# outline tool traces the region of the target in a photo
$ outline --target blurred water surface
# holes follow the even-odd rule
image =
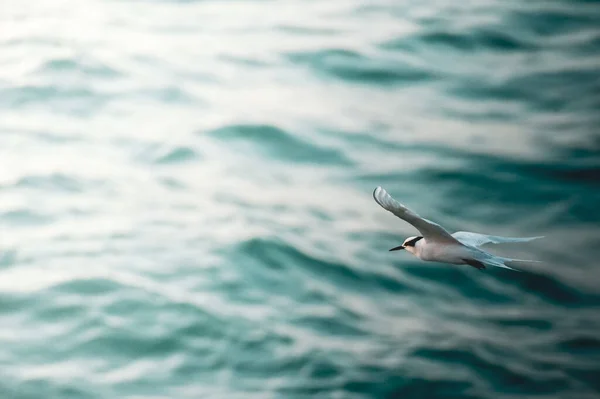
[[[600,120],[600,12],[596,1],[284,1],[25,1],[7,0],[0,7],[0,390],[1,398],[491,398],[597,398],[600,391],[600,290],[599,286]],[[416,231],[376,206],[370,194],[380,184],[416,211],[452,229],[514,236],[545,235],[546,240],[495,249],[497,253],[542,260],[522,273],[423,263],[405,254],[386,251]]]

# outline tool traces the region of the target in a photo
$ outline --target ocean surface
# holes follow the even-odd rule
[[[600,3],[596,1],[451,0],[205,1],[28,1],[6,0],[0,6],[0,399],[142,399],[467,398],[471,399],[546,398],[587,399],[600,398]],[[407,253],[387,252],[417,231],[378,206],[371,195],[378,184],[420,214],[450,229],[511,236],[545,236],[543,240],[487,248],[496,254],[543,261],[522,266],[523,273],[421,262]]]

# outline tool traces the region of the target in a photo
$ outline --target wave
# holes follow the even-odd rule
[[[419,52],[432,51],[436,48],[441,48],[459,51],[471,55],[475,52],[480,51],[496,51],[500,52],[513,51],[529,51],[537,49],[538,46],[524,38],[508,32],[504,32],[488,27],[480,27],[458,32],[454,32],[446,30],[430,31],[404,36],[382,42],[379,46],[384,49],[389,50],[398,50],[414,52]]]
[[[351,161],[345,157],[343,153],[335,148],[321,146],[316,143],[302,139],[291,133],[272,125],[229,125],[205,133],[205,135],[221,143],[228,148],[269,157],[294,163],[309,163],[331,165],[350,165]]]
[[[287,54],[287,58],[295,64],[309,66],[317,75],[326,74],[343,80],[352,81],[381,86],[392,85],[409,85],[434,80],[435,74],[426,70],[422,66],[416,67],[404,61],[392,60],[384,60],[380,58],[371,58],[350,50],[338,49],[328,49],[311,52],[307,51]]]
[[[88,76],[92,78],[116,78],[124,76],[119,70],[108,65],[97,61],[93,61],[89,59],[65,58],[54,58],[43,62],[35,71],[34,73],[38,75],[58,75],[62,74],[72,76],[79,73],[84,76]]]

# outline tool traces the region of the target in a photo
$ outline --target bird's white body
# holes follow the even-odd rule
[[[429,243],[425,238],[417,242],[414,247],[410,248],[410,247],[404,248],[408,251],[412,253],[421,260],[430,261],[435,261],[453,264],[463,264],[465,263],[463,259],[472,257],[473,255],[470,249],[462,245],[450,244],[443,244]]]
[[[492,266],[513,269],[505,264],[509,262],[536,262],[500,257],[482,250],[478,247],[490,243],[505,243],[526,242],[540,237],[516,238],[487,235],[469,232],[458,232],[451,234],[439,225],[421,217],[395,200],[381,187],[377,187],[373,194],[375,201],[381,206],[395,215],[411,224],[421,232],[422,236],[408,237],[401,246],[391,249],[396,250],[404,249],[411,253],[421,260],[454,264],[466,264],[482,270],[487,266]]]

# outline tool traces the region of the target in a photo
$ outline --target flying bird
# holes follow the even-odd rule
[[[481,270],[490,266],[516,270],[506,264],[510,262],[538,262],[528,260],[514,259],[497,256],[480,249],[482,245],[490,243],[496,244],[526,242],[543,237],[536,237],[514,238],[480,234],[471,232],[461,231],[451,234],[438,224],[421,217],[393,198],[382,187],[377,187],[373,193],[374,200],[386,210],[415,227],[421,235],[407,238],[401,245],[391,249],[389,251],[406,250],[422,260],[454,264],[466,264]]]

